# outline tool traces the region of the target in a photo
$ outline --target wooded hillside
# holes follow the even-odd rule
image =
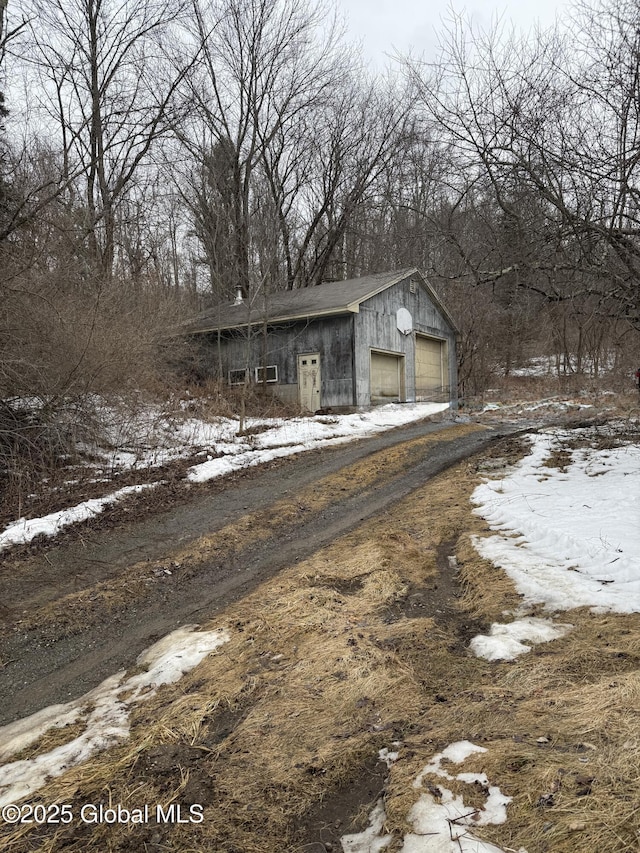
[[[233,299],[239,287],[250,301],[279,289],[307,287],[377,271],[417,265],[437,288],[461,329],[460,374],[466,394],[476,393],[534,356],[548,356],[556,374],[598,374],[613,369],[631,382],[639,324],[640,7],[630,0],[577,3],[556,30],[522,36],[501,25],[481,34],[459,17],[442,29],[440,55],[432,62],[399,56],[384,75],[369,72],[357,50],[345,41],[339,19],[329,3],[300,0],[30,0],[22,5],[0,0],[1,127],[0,150],[0,455],[55,456],[93,419],[92,396],[143,388],[167,377],[167,364],[182,357],[166,336],[180,320],[205,306]]]

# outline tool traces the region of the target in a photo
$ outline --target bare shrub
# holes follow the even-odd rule
[[[134,290],[123,287],[94,291],[66,288],[50,284],[39,286],[24,277],[18,285],[8,290],[0,325],[2,360],[0,368],[0,487],[19,512],[24,497],[39,481],[75,455],[78,442],[98,443],[104,431],[100,401],[116,394],[120,400],[148,391],[157,392],[182,346],[181,339],[173,334],[180,317],[180,302],[151,288]]]
[[[265,392],[261,384],[251,383],[246,386],[229,386],[215,378],[208,378],[196,383],[190,383],[187,388],[187,394],[190,400],[189,411],[205,419],[220,417],[238,418],[244,404],[246,417],[267,418],[284,418],[297,416],[301,413],[299,406],[284,401],[268,390]]]

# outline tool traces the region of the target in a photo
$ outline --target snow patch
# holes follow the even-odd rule
[[[487,750],[470,742],[465,740],[454,743],[445,748],[442,752],[435,755],[430,762],[416,778],[413,784],[413,788],[421,788],[424,777],[429,774],[434,774],[446,778],[450,780],[456,778],[441,767],[442,760],[447,760],[458,765],[467,759],[471,754],[487,752]]]
[[[478,635],[470,641],[470,648],[477,656],[490,661],[505,660],[511,660],[531,650],[531,645],[527,645],[524,641],[534,644],[547,642],[564,636],[573,626],[566,624],[557,624],[549,620],[532,617],[526,617],[506,624],[496,623],[491,625],[489,635]]]
[[[640,612],[640,529],[637,522],[640,505],[640,446],[629,445],[601,450],[590,448],[572,449],[570,442],[577,434],[558,430],[531,436],[531,452],[500,479],[486,482],[476,488],[472,497],[476,513],[482,516],[498,534],[486,538],[474,537],[473,543],[481,555],[506,571],[527,604],[542,603],[550,610],[563,610],[583,606],[623,613]],[[569,461],[560,469],[548,464],[554,451],[562,451]]]
[[[441,786],[435,791],[423,792],[409,812],[408,819],[414,830],[405,835],[400,849],[401,853],[497,853],[506,853],[501,848],[479,839],[471,834],[470,827],[504,823],[507,818],[506,808],[512,798],[503,795],[498,787],[490,785],[485,773],[461,772],[453,776],[440,765],[446,760],[453,764],[462,764],[470,755],[487,752],[487,750],[468,741],[461,741],[452,744],[432,758],[413,783],[413,788],[422,789],[425,777],[431,775],[472,785],[481,785],[486,791],[486,800],[483,808],[477,809],[466,806],[462,797]],[[394,835],[382,834],[386,817],[382,800],[379,800],[371,814],[369,827],[362,833],[343,836],[341,840],[345,853],[375,853],[387,847],[394,839]],[[518,853],[527,853],[522,847]]]
[[[390,404],[366,412],[328,417],[320,416],[274,421],[272,428],[252,436],[250,444],[242,443],[235,447],[225,446],[225,456],[207,461],[190,468],[187,477],[190,482],[203,482],[243,468],[264,463],[279,458],[329,446],[333,446],[400,426],[447,410],[450,404],[408,404],[402,405]]]
[[[344,853],[378,853],[389,845],[393,839],[392,835],[381,835],[386,817],[383,802],[379,800],[369,816],[369,826],[361,833],[346,835],[340,838]]]
[[[28,717],[0,728],[0,761],[5,761],[34,743],[53,727],[59,728],[80,721],[86,726],[80,735],[48,752],[35,757],[4,764],[0,768],[0,807],[32,795],[51,779],[61,775],[68,769],[84,762],[96,753],[127,737],[129,732],[129,712],[132,705],[153,696],[159,686],[175,682],[204,659],[211,652],[230,639],[228,633],[222,629],[204,632],[195,631],[195,626],[185,626],[171,633],[140,654],[137,665],[146,669],[126,679],[124,670],[108,678],[87,694],[66,704],[48,707]]]
[[[224,418],[210,424],[193,417],[182,420],[168,419],[158,407],[147,406],[124,423],[116,410],[101,406],[111,440],[118,449],[113,451],[93,446],[84,448],[89,454],[102,460],[96,468],[113,472],[148,469],[180,459],[192,457],[200,451],[209,454],[207,461],[191,467],[186,478],[188,482],[199,483],[243,469],[313,449],[340,444],[420,420],[449,409],[449,403],[420,403],[382,406],[367,412],[345,415],[284,419],[245,419],[245,430],[264,429],[258,434],[238,435],[238,421]],[[73,507],[55,512],[41,518],[19,519],[0,532],[0,551],[14,545],[27,543],[39,535],[54,536],[66,527],[93,517],[123,497],[156,487],[159,483],[124,487],[104,497],[86,501]],[[126,443],[130,444],[136,450],[127,450]]]
[[[67,526],[84,521],[101,513],[105,507],[131,494],[138,494],[146,490],[154,488],[160,483],[146,484],[123,487],[115,492],[101,498],[91,499],[76,506],[49,514],[41,518],[29,519],[21,518],[9,525],[0,535],[0,551],[14,545],[27,543],[39,535],[54,536]]]

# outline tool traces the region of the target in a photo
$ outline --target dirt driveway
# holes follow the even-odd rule
[[[0,724],[84,693],[114,671],[131,666],[142,649],[181,624],[204,621],[284,567],[298,562],[374,515],[379,516],[439,472],[513,431],[513,425],[495,428],[471,424],[426,421],[332,449],[311,452],[203,486],[183,490],[172,507],[154,515],[150,506],[133,503],[124,511],[99,520],[103,530],[87,525],[55,541],[5,559],[0,572],[0,693],[5,699],[0,707]]]
[[[584,850],[612,853],[638,849],[637,709],[640,705],[640,614],[597,614],[585,607],[570,611],[571,631],[515,660],[490,662],[471,653],[469,639],[517,610],[522,602],[508,576],[481,558],[472,541],[487,532],[486,522],[470,510],[474,486],[522,457],[528,445],[518,433],[524,424],[423,423],[328,452],[310,454],[219,483],[175,494],[173,507],[159,513],[143,504],[105,520],[103,530],[87,527],[32,553],[14,554],[2,573],[5,612],[0,687],[6,720],[82,693],[123,666],[132,680],[146,671],[135,663],[139,651],[180,624],[198,622],[205,632],[226,632],[226,642],[173,684],[165,684],[139,704],[126,685],[116,712],[127,717],[126,734],[110,739],[78,766],[62,764],[54,778],[43,772],[26,803],[47,816],[64,804],[71,822],[0,822],[0,847],[18,853],[36,850],[71,853],[328,853],[342,849],[345,834],[364,831],[375,804],[384,804],[384,833],[390,833],[389,853],[403,849],[403,837],[422,851],[433,833],[412,834],[417,799],[437,808],[448,796],[462,797],[469,823],[464,849],[567,853]],[[69,747],[71,756],[92,726],[93,698],[76,719],[45,731],[11,756],[11,775]],[[162,807],[148,819],[118,823],[82,819],[85,807],[123,808],[127,814],[142,814],[143,803]],[[458,775],[433,764],[442,749],[471,742],[473,752]],[[507,821],[484,822],[498,795],[509,805]],[[445,822],[441,851],[458,849],[458,827]],[[198,820],[164,819],[170,808],[194,810]]]

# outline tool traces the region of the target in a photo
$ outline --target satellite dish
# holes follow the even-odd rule
[[[413,329],[413,322],[411,313],[403,306],[396,311],[397,327],[401,334],[406,335],[410,334]]]

